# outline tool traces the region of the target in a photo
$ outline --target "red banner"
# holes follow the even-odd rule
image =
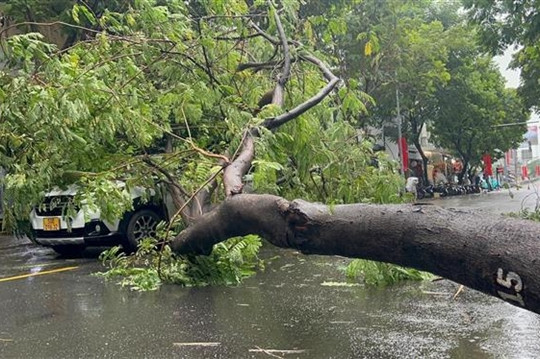
[[[408,166],[409,160],[408,146],[405,138],[401,137],[398,141],[399,145],[399,149],[402,155],[401,157],[402,161],[402,168],[404,174],[408,169],[410,167]]]
[[[522,177],[523,179],[527,179],[528,177],[528,167],[524,165],[521,169],[522,169]]]
[[[494,175],[493,174],[492,163],[491,157],[489,154],[485,154],[483,157],[484,167],[484,174],[490,176]]]
[[[510,150],[505,153],[505,155],[506,165],[509,166],[512,159],[512,150]]]
[[[538,176],[536,177],[540,176],[540,165],[536,165],[535,168],[535,176]]]

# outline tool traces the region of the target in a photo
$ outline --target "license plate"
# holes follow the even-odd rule
[[[51,218],[43,218],[43,230],[46,231],[55,231],[60,230],[60,218],[53,217]]]

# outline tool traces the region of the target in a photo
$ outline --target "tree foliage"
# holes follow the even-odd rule
[[[107,279],[113,280],[119,278],[120,284],[134,290],[141,291],[156,290],[163,282],[185,286],[230,285],[238,285],[245,279],[264,267],[263,261],[258,258],[258,251],[262,243],[257,236],[242,237],[232,238],[217,245],[209,256],[184,256],[180,258],[172,253],[169,247],[165,247],[164,250],[160,251],[155,239],[146,239],[140,244],[139,249],[134,255],[128,256],[117,246],[103,252],[100,256],[100,260],[110,270],[97,274]]]
[[[450,149],[463,160],[464,167],[460,176],[460,180],[465,176],[466,172],[480,165],[483,154],[489,154],[495,158],[499,158],[506,150],[516,147],[521,141],[525,128],[524,122],[530,118],[526,108],[513,89],[505,89],[504,80],[490,58],[481,54],[475,41],[475,33],[471,28],[466,27],[459,30],[460,37],[458,43],[453,44],[448,65],[451,77],[450,83],[437,92],[439,107],[437,118],[431,126],[435,139],[440,146]]]
[[[53,21],[63,19],[68,19],[67,16],[68,12],[77,1],[71,0],[43,0],[39,1],[35,0],[4,0],[0,2],[1,8],[5,16],[9,16],[16,22],[34,22]]]
[[[392,162],[372,152],[371,143],[360,140],[347,114],[362,106],[361,91],[341,86],[332,98],[321,97],[322,103],[277,130],[266,130],[265,124],[287,115],[307,99],[314,98],[327,83],[328,72],[322,74],[314,55],[331,63],[339,60],[318,52],[310,46],[309,34],[297,31],[299,3],[285,1],[276,9],[268,2],[221,1],[199,2],[139,0],[120,10],[115,3],[101,12],[78,3],[70,12],[73,21],[61,25],[84,33],[82,40],[64,49],[50,43],[37,31],[10,36],[1,43],[8,64],[0,73],[0,162],[8,173],[5,180],[7,207],[5,226],[11,226],[25,217],[51,187],[75,184],[79,187],[76,202],[101,211],[105,217],[116,217],[131,206],[130,190],[137,186],[153,188],[158,184],[168,185],[175,198],[183,228],[224,198],[224,180],[219,174],[231,168],[242,153],[248,138],[254,137],[258,153],[244,175],[252,180],[253,190],[293,198],[299,196],[331,204],[358,202],[402,202],[399,191],[403,184]],[[290,37],[291,68],[283,106],[272,104],[259,108],[258,102],[266,91],[274,87],[284,61],[279,40],[282,31]],[[126,186],[117,186],[118,179]],[[373,166],[376,157],[379,165]]]
[[[382,128],[385,138],[397,140],[397,109],[399,101],[403,134],[417,149],[424,162],[424,181],[427,181],[428,160],[420,140],[421,133],[426,126],[435,129],[431,138],[468,163],[472,160],[470,154],[454,141],[448,141],[446,137],[456,133],[455,129],[469,126],[462,121],[449,119],[448,115],[458,110],[459,101],[451,101],[443,95],[456,90],[450,88],[457,83],[451,80],[453,75],[459,76],[457,61],[466,55],[472,61],[483,56],[478,47],[475,26],[466,26],[464,16],[460,14],[458,2],[422,1],[369,1],[346,3],[309,2],[304,9],[309,22],[314,25],[317,43],[340,59],[340,73],[350,87],[360,89],[374,100],[365,104],[369,112],[356,112],[352,117],[356,119],[356,125],[369,131]],[[478,139],[472,142],[481,147],[473,152],[505,151],[521,139],[522,126],[490,133],[480,144]],[[510,100],[502,94],[490,104],[495,115],[495,107],[504,107]],[[513,108],[518,112],[514,119],[508,110],[508,122],[514,122],[515,118],[523,119],[522,108]],[[491,126],[502,122],[499,115],[490,116]],[[503,137],[508,140],[487,140],[490,136]],[[475,153],[472,162],[477,166],[480,157]],[[334,25],[325,27],[326,21]],[[496,92],[502,91],[498,83]],[[491,108],[483,108],[486,114]]]
[[[521,69],[519,92],[528,107],[538,109],[539,104],[538,100],[540,93],[538,89],[538,82],[540,78],[540,68],[539,64],[540,52],[540,16],[538,2],[533,0],[502,0],[492,1],[464,0],[464,4],[472,22],[480,25],[483,44],[494,53],[500,53],[510,46],[518,46],[510,66]]]

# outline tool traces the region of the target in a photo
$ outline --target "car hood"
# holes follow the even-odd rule
[[[55,187],[45,194],[45,197],[66,196],[74,196],[77,194],[80,187],[76,185],[71,185],[64,189],[57,187]],[[134,199],[142,196],[146,190],[145,188],[141,187],[135,187],[131,189],[130,194],[133,200]],[[125,187],[125,183],[121,181],[116,181],[119,188]],[[149,191],[151,195],[155,195],[155,191],[153,189]]]

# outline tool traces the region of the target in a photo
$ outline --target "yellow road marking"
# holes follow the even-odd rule
[[[13,277],[0,278],[0,282],[3,282],[15,280],[22,279],[35,276],[50,274],[66,271],[73,270],[78,268],[78,266],[74,266],[70,267],[67,267],[61,268],[45,271],[43,271],[32,273],[22,275],[12,276]]]

